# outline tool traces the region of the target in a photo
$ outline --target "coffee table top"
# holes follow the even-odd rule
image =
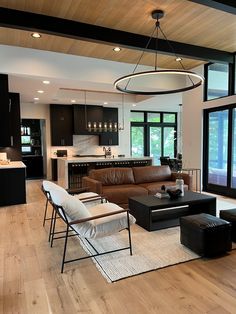
[[[136,202],[141,203],[146,206],[151,210],[154,209],[171,207],[187,205],[191,204],[204,202],[209,201],[216,201],[216,197],[207,195],[200,193],[189,191],[185,191],[183,197],[179,197],[178,199],[172,200],[169,198],[165,198],[159,199],[158,197],[150,195],[144,196],[138,196],[129,198],[129,200]]]

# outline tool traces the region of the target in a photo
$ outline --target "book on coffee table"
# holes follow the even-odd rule
[[[161,190],[157,191],[157,193],[153,196],[157,196],[156,197],[161,199],[164,198],[169,198],[169,195],[166,191]]]

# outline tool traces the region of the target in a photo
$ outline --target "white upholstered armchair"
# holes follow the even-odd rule
[[[64,271],[64,264],[83,259],[93,257],[118,251],[129,249],[131,256],[132,254],[132,249],[130,227],[131,224],[135,223],[135,218],[129,214],[129,209],[124,209],[113,203],[95,203],[96,202],[95,198],[89,199],[88,198],[84,204],[78,197],[65,193],[64,189],[60,189],[53,187],[55,188],[50,190],[50,195],[49,200],[53,207],[56,213],[63,221],[66,225],[65,235],[59,238],[64,238],[64,248],[61,268],[61,272]],[[100,253],[95,250],[95,254],[70,260],[67,259],[66,256],[68,237],[71,236],[70,231],[73,231],[76,236],[83,238],[90,243],[88,239],[94,239],[108,236],[125,229],[127,229],[128,233],[128,246]],[[52,237],[51,242],[52,244],[55,234],[53,230],[51,237]],[[54,220],[56,222],[56,216]]]

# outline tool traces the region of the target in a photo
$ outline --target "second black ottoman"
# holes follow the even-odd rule
[[[231,238],[233,242],[236,242],[236,209],[231,209],[229,210],[221,210],[220,213],[220,218],[221,218],[229,222],[231,222]]]
[[[231,250],[232,249],[231,232],[231,224],[224,220],[211,215],[202,213],[201,214],[186,216],[180,218],[180,239],[181,243],[199,255],[209,257],[219,255]]]

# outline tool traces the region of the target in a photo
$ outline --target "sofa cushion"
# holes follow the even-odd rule
[[[162,166],[153,166],[135,167],[131,169],[133,169],[134,179],[136,184],[148,182],[159,182],[169,180],[171,180],[171,171],[169,167],[170,166],[164,165]]]
[[[140,186],[134,185],[130,184],[132,185],[122,185],[108,186],[104,186],[103,189],[103,193],[108,200],[109,201],[118,204],[127,204],[128,202],[128,198],[131,197],[142,195],[148,195],[148,191],[144,188]]]
[[[133,184],[134,180],[132,168],[103,168],[105,169],[101,169],[91,170],[89,174],[90,178],[101,182],[103,186],[116,185],[129,184]]]
[[[176,185],[175,181],[159,181],[161,182],[141,183],[137,186],[140,186],[148,190],[148,194],[152,195],[156,194],[158,190],[160,190],[162,185],[165,185],[168,190],[168,187],[175,187]],[[186,185],[184,185],[184,190],[188,190],[188,186]]]

